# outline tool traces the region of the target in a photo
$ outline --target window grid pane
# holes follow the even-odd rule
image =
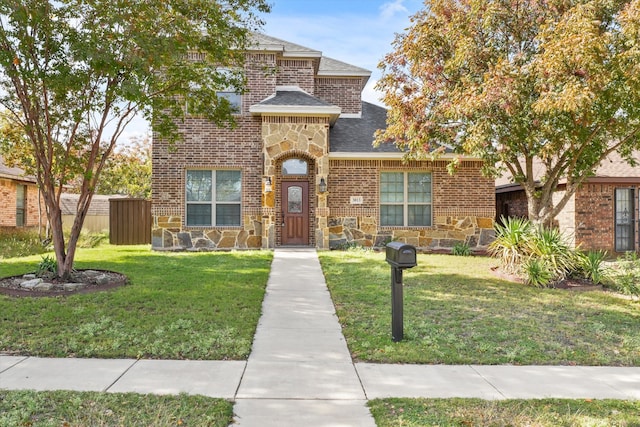
[[[186,186],[186,197],[187,201],[198,201],[203,202],[212,200],[212,172],[208,170],[193,170],[187,171]]]
[[[216,202],[241,202],[241,178],[240,171],[233,171],[230,170],[226,171],[216,171]]]
[[[212,226],[211,208],[211,204],[187,204],[187,226]]]
[[[408,203],[431,203],[431,175],[423,173],[408,173]]]
[[[403,205],[383,205],[380,207],[381,225],[384,226],[402,226],[404,221],[403,209]]]
[[[216,226],[240,226],[240,204],[216,204]]]
[[[404,203],[404,173],[388,173],[386,172],[381,174],[381,203]]]
[[[431,226],[431,212],[430,205],[408,205],[408,226]]]

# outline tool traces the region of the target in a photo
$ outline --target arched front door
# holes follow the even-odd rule
[[[281,242],[283,246],[292,245],[309,245],[309,186],[308,182],[294,181],[283,181],[281,186],[282,202],[282,206],[283,210],[282,215],[282,225]]]

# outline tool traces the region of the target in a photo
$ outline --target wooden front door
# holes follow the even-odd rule
[[[309,245],[309,207],[308,182],[285,182],[282,182],[281,192],[282,196],[282,245]]]

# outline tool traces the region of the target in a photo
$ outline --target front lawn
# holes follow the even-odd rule
[[[127,275],[131,284],[111,291],[62,297],[28,298],[0,297],[0,353],[52,357],[130,358],[240,360],[248,358],[259,315],[273,255],[271,251],[249,251],[194,253],[162,253],[149,251],[148,246],[103,246],[92,249],[78,249],[75,268],[113,270]],[[34,271],[41,256],[0,260],[0,278]]]
[[[369,405],[378,427],[387,427],[404,426],[408,427],[439,426],[463,427],[474,426],[525,426],[548,427],[565,426],[580,427],[611,426],[640,426],[640,401],[594,400],[570,400],[556,399],[488,401],[477,399],[387,399],[370,401]]]
[[[350,350],[355,360],[386,363],[582,365],[640,366],[640,303],[605,292],[580,292],[530,287],[496,278],[489,269],[498,263],[492,258],[442,255],[418,255],[418,266],[404,272],[404,340],[395,344],[391,339],[390,267],[385,261],[385,253],[358,250],[343,252],[320,252],[321,263]]]
[[[8,391],[0,390],[0,426],[56,427],[60,426],[73,427],[98,426],[149,426],[160,427],[191,426],[226,427],[231,423],[233,415],[232,404],[222,399],[215,399],[202,396],[190,396],[183,394],[176,396],[160,396],[152,395],[85,392],[57,391],[38,392],[30,391]]]

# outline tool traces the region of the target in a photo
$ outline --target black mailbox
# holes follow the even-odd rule
[[[393,267],[402,269],[415,267],[417,265],[416,252],[416,248],[413,246],[399,242],[391,242],[386,245],[386,261]]]

